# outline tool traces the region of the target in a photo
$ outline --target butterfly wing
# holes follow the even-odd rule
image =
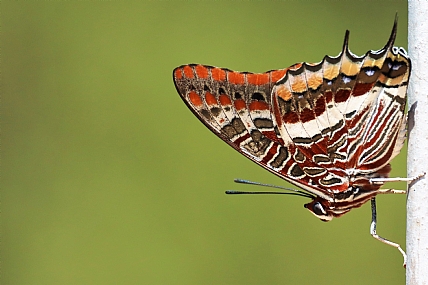
[[[305,175],[295,158],[301,156],[293,144],[285,145],[283,138],[278,131],[271,104],[271,94],[274,84],[284,76],[288,69],[276,70],[258,74],[234,72],[230,70],[201,65],[186,65],[176,68],[173,73],[174,81],[177,90],[183,100],[192,112],[215,134],[244,155],[278,176],[299,187],[322,197],[329,198],[321,189],[317,189],[309,177]]]
[[[371,101],[371,104],[362,104],[359,112],[349,119],[350,124],[354,132],[353,143],[349,149],[350,156],[349,163],[349,167],[358,170],[361,174],[364,173],[370,177],[374,172],[382,175],[383,169],[389,169],[389,163],[394,156],[398,154],[405,141],[406,117],[404,111],[406,103],[406,95],[410,71],[410,67],[411,63],[403,49],[393,48],[387,51],[383,65],[370,70],[375,70],[375,74],[380,74],[371,89],[360,97],[366,97],[364,102]],[[363,116],[365,113],[369,114],[365,120],[358,120],[358,115]]]
[[[319,187],[328,191],[341,192],[357,187],[362,191],[376,191],[381,185],[372,185],[368,179],[375,177],[387,177],[390,171],[389,161],[399,152],[404,142],[406,121],[404,113],[406,92],[410,69],[410,62],[404,50],[393,47],[396,33],[396,24],[395,22],[390,38],[384,48],[378,51],[368,51],[365,56],[357,57],[348,50],[348,31],[346,35],[342,52],[336,57],[327,56],[318,64],[303,64],[297,69],[289,70],[284,77],[275,84],[272,93],[273,109],[280,134],[288,144],[294,144],[307,160],[301,169],[308,175],[316,173],[327,174],[312,178]],[[312,165],[306,162],[310,160]]]
[[[374,177],[386,177],[390,171],[389,162],[399,151],[405,139],[405,100],[410,63],[403,50],[393,48],[396,32],[396,22],[388,42],[380,51],[370,51],[361,57],[353,55],[348,48],[348,31],[345,36],[345,42],[341,53],[336,57],[327,56],[318,64],[300,63],[285,69],[256,74],[246,72],[242,73],[210,66],[192,64],[178,67],[173,72],[175,85],[182,99],[198,118],[213,132],[234,148],[269,171],[319,197],[331,201],[335,193],[345,192],[355,186],[364,191],[378,190],[379,185],[370,185],[369,178]]]

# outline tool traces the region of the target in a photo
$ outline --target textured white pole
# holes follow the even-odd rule
[[[408,47],[409,56],[412,62],[412,67],[408,93],[409,103],[409,127],[408,154],[408,177],[416,176],[424,172],[428,172],[428,0],[409,0]],[[406,285],[428,285],[428,175],[416,182],[409,185],[409,190],[407,204],[407,230],[406,247],[408,258],[407,258],[406,281]]]

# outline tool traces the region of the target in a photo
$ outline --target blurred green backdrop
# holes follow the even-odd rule
[[[1,216],[1,284],[333,284],[403,284],[405,273],[399,251],[375,241],[369,234],[370,212],[369,204],[329,223],[322,223],[301,206],[307,200],[297,197],[259,196],[225,196],[225,189],[254,190],[252,186],[234,185],[233,177],[286,186],[290,185],[241,156],[217,138],[196,119],[180,100],[172,81],[172,68],[185,63],[203,63],[237,70],[257,72],[286,67],[300,61],[318,62],[325,54],[334,55],[340,53],[345,29],[351,30],[350,47],[357,54],[383,47],[389,36],[395,14],[399,13],[399,27],[396,45],[407,47],[407,2],[403,1],[153,1],[127,2],[115,1],[79,2],[46,1],[31,2],[1,1],[1,127],[2,131]],[[384,195],[378,198],[379,234],[405,245],[405,196]],[[404,151],[393,163],[393,176],[405,176],[405,156]],[[388,186],[404,189],[405,184],[392,184]]]

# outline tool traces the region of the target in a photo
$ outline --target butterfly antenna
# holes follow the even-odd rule
[[[313,199],[315,197],[314,196],[310,194],[296,189],[288,188],[280,186],[268,184],[241,179],[235,179],[234,182],[237,183],[252,185],[267,187],[279,189],[287,191],[291,191],[289,192],[278,192],[270,191],[266,192],[258,191],[244,191],[228,190],[224,193],[229,194],[278,194],[293,195],[305,197]]]
[[[300,191],[295,189],[289,188],[284,187],[276,185],[268,184],[257,182],[247,180],[237,178],[239,179],[234,179],[234,182],[237,183],[252,185],[267,187],[274,188],[291,191],[297,192],[301,192]]]

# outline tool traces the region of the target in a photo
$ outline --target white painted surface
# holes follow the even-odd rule
[[[413,110],[409,115],[409,133],[408,168],[408,177],[414,176],[424,172],[428,172],[428,1],[424,0],[409,0],[408,47],[408,52],[412,62],[412,69],[408,94],[409,106],[409,110]],[[409,187],[407,206],[407,239],[406,244],[407,254],[406,285],[424,284],[428,285],[428,177],[426,176]]]

